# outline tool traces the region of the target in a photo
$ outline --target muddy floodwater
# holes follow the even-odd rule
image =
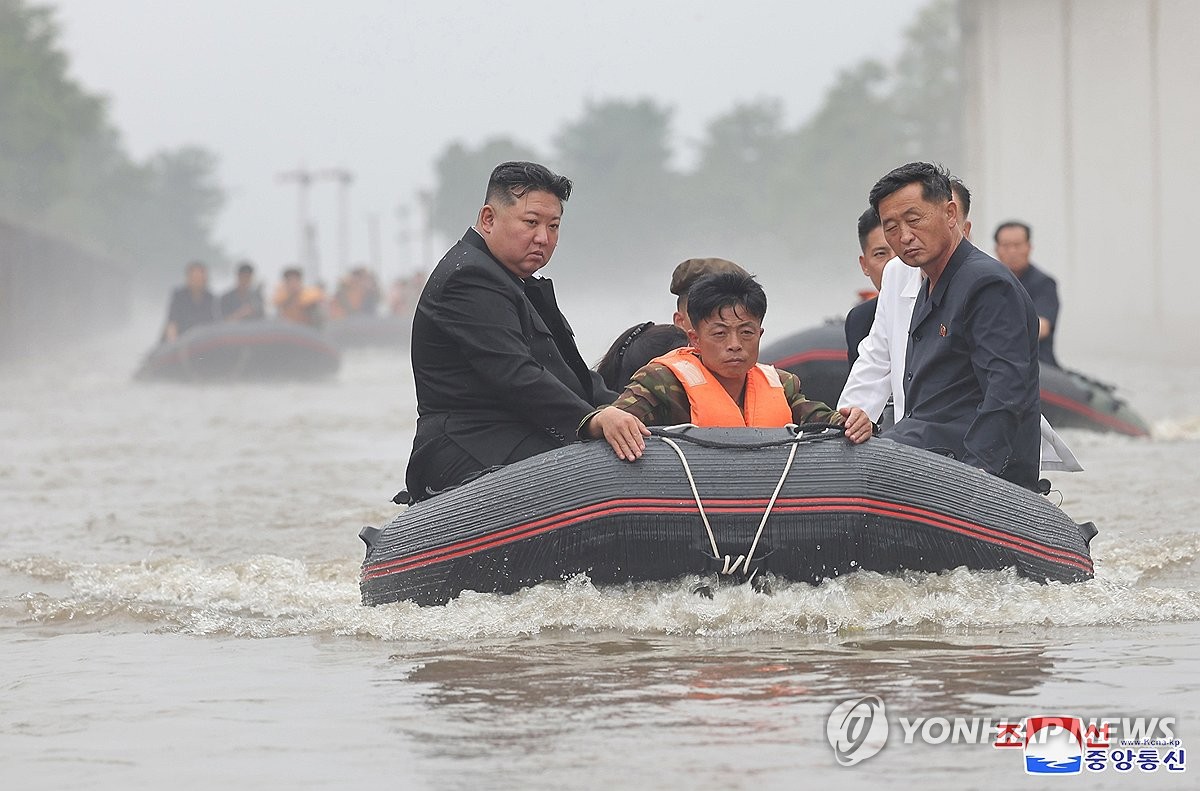
[[[1021,751],[936,741],[937,729],[907,745],[898,718],[1170,718],[1175,738],[1200,761],[1200,465],[1200,366],[1092,356],[1070,361],[1087,372],[1115,382],[1155,427],[1153,440],[1064,431],[1087,472],[1054,476],[1054,497],[1076,521],[1095,520],[1096,580],[1073,586],[1036,584],[1006,572],[893,576],[859,573],[820,585],[777,585],[773,596],[722,587],[711,601],[690,594],[688,583],[597,590],[585,577],[544,584],[511,596],[467,594],[445,607],[359,606],[360,527],[391,519],[415,423],[411,373],[403,350],[349,352],[337,380],[320,384],[201,386],[133,383],[131,375],[153,327],[140,324],[117,335],[89,340],[50,359],[0,363],[0,776],[5,789],[417,788],[442,789],[621,788],[756,789],[905,787],[966,789],[1029,784]],[[854,766],[839,766],[825,732],[836,705],[871,694],[885,702],[892,729],[882,752]],[[1089,787],[1194,787],[1198,765],[1182,772],[1136,765],[1086,773]]]

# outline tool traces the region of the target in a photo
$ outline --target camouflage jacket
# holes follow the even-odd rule
[[[629,385],[616,401],[611,405],[637,416],[646,426],[666,426],[684,424],[691,422],[691,408],[685,389],[670,368],[660,363],[652,362],[635,372]],[[808,400],[801,391],[801,382],[797,376],[783,369],[777,369],[783,386],[785,396],[791,408],[793,423],[828,423],[842,426],[845,418],[822,402]],[[580,436],[584,436],[583,429],[599,409],[586,415],[579,425]]]

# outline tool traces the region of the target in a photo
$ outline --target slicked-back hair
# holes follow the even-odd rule
[[[950,174],[943,166],[924,162],[913,162],[896,168],[878,180],[869,193],[869,202],[878,215],[880,201],[912,183],[919,183],[922,188],[922,199],[931,202],[949,201],[953,199]]]
[[[1024,230],[1027,242],[1031,242],[1031,227],[1027,224],[1023,222],[1015,220],[1008,220],[997,226],[993,236],[994,242],[998,243],[999,232],[1007,228],[1020,228]]]
[[[498,164],[490,175],[484,202],[507,206],[511,205],[528,193],[534,191],[545,191],[557,197],[562,204],[569,199],[573,184],[568,177],[557,175],[541,164],[523,161],[511,161]]]
[[[743,309],[751,316],[760,321],[764,318],[767,307],[765,291],[752,275],[733,272],[726,272],[702,277],[691,286],[688,292],[687,312],[693,327],[698,330],[700,322],[727,308]]]
[[[960,205],[962,219],[966,219],[969,216],[971,204],[971,195],[970,191],[959,177],[951,177],[951,187],[953,195]]]
[[[870,233],[881,226],[880,218],[875,208],[868,208],[859,218],[857,224],[857,229],[860,246],[864,253],[866,252],[867,240]]]

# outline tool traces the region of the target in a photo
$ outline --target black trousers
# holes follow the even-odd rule
[[[444,435],[424,444],[410,459],[406,475],[407,490],[413,502],[427,499],[443,491],[457,486],[484,470],[485,466],[453,439]],[[559,447],[559,443],[547,435],[531,434],[521,441],[505,459],[504,464],[510,464]]]

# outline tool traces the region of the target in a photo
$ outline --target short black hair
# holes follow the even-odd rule
[[[927,201],[949,201],[953,199],[950,175],[944,166],[923,162],[912,162],[896,168],[878,180],[869,193],[869,202],[878,215],[880,201],[910,184],[919,183],[922,187],[922,198]]]
[[[254,268],[252,264],[247,261],[242,261],[237,268],[237,274],[253,274]]]
[[[959,201],[962,217],[965,219],[969,216],[971,204],[971,192],[959,177],[951,177],[951,187],[953,195]]]
[[[998,243],[998,237],[1000,232],[1005,229],[1014,227],[1024,229],[1027,242],[1031,241],[1031,227],[1027,224],[1023,222],[1015,220],[1008,220],[997,226],[993,236],[994,242]]]
[[[551,193],[564,203],[568,200],[572,189],[572,183],[568,177],[557,175],[541,164],[523,161],[511,161],[498,164],[491,173],[485,196],[485,203],[495,202],[506,206],[511,205],[531,191],[543,191]]]
[[[864,252],[866,251],[867,239],[870,233],[881,226],[881,222],[877,211],[873,208],[867,208],[859,218],[857,224],[857,230],[860,247]]]
[[[303,274],[302,270],[297,267],[288,267],[283,270],[282,275],[283,278],[293,277],[298,277],[302,278]]]
[[[689,288],[687,312],[693,327],[698,329],[700,322],[728,307],[742,307],[754,318],[761,321],[765,315],[767,307],[767,300],[764,290],[752,275],[733,272],[725,272],[702,277]]]

